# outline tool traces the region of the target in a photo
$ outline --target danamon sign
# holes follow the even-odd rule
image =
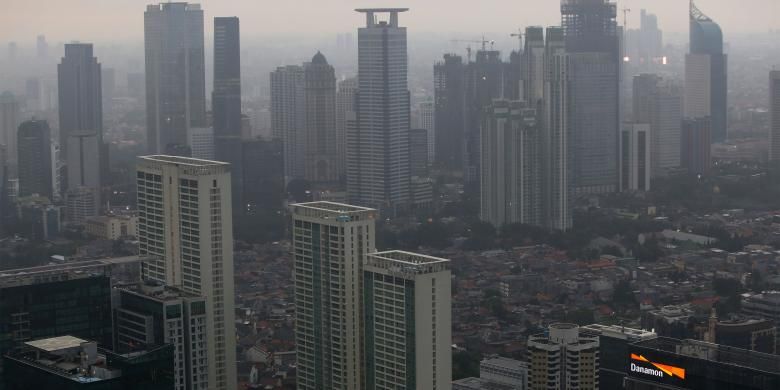
[[[683,380],[685,379],[686,370],[679,367],[652,362],[643,356],[632,353],[630,356],[632,361],[630,367],[631,372],[654,376],[658,378],[672,377],[676,377]]]

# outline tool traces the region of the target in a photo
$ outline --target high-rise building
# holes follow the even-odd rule
[[[651,165],[651,152],[650,154],[651,134],[650,125],[645,123],[624,123],[620,135],[620,191],[647,191],[650,189]]]
[[[558,323],[550,325],[546,333],[530,336],[528,340],[528,359],[530,367],[529,389],[536,390],[579,389],[599,390],[599,370],[600,366],[599,337],[581,333],[579,327],[574,324]]]
[[[158,345],[173,344],[173,358],[174,390],[193,389],[208,389],[208,380],[206,314],[206,298],[159,284],[149,282],[137,284],[117,286],[113,291],[114,351],[121,353],[130,353],[151,348]]]
[[[170,2],[147,6],[144,17],[147,137],[147,146],[151,154],[171,152],[182,153],[181,145],[186,145],[188,129],[192,127],[206,127],[204,35],[203,12],[199,4],[189,4],[185,2]]]
[[[572,178],[576,193],[596,193],[613,192],[618,189],[618,137],[620,129],[619,94],[620,84],[621,54],[616,19],[616,4],[608,0],[566,0],[561,3],[562,22],[565,38],[565,46],[568,59],[568,83],[567,92],[570,104],[567,123],[570,129],[573,164]]]
[[[711,117],[712,142],[724,142],[727,136],[727,56],[723,49],[723,36],[720,26],[697,8],[692,0],[690,6],[690,37],[689,52],[686,56],[685,65],[685,84],[684,117],[693,119]]]
[[[644,9],[640,9],[640,24],[639,29],[630,29],[626,30],[624,41],[626,65],[632,69],[641,72],[654,71],[658,65],[663,65],[663,33],[658,26],[658,19],[656,15],[648,12]]]
[[[525,29],[525,45],[522,57],[522,81],[523,92],[522,99],[526,101],[533,108],[542,102],[544,98],[545,70],[545,48],[544,27],[532,26]]]
[[[524,103],[519,101],[495,100],[492,105],[485,108],[480,141],[481,150],[480,199],[480,218],[498,228],[509,224],[518,223],[536,225],[541,225],[542,204],[540,180],[540,158],[539,153],[540,131],[535,109],[526,107]]]
[[[435,105],[433,101],[426,101],[418,104],[418,122],[415,128],[426,130],[427,138],[427,146],[428,164],[432,164],[435,159]]]
[[[569,58],[565,51],[564,31],[559,27],[548,27],[546,33],[544,67],[544,128],[540,150],[543,158],[542,167],[542,184],[544,219],[551,229],[566,230],[572,228],[572,213],[574,192],[573,165],[575,160],[572,152],[573,142],[571,119],[570,70]]]
[[[247,214],[252,215],[260,211],[269,211],[274,212],[282,210],[285,196],[284,165],[282,140],[268,140],[256,139],[242,142],[242,164],[246,167],[252,167],[243,171],[243,185],[242,204]]]
[[[375,250],[375,222],[378,217],[377,211],[373,209],[329,202],[316,202],[292,205],[295,302],[296,306],[295,325],[297,372],[297,385],[299,390],[337,389],[356,390],[364,388],[361,336],[364,332],[361,304],[365,298],[361,294],[361,283],[366,255]]]
[[[47,120],[29,120],[22,123],[19,127],[17,139],[19,190],[19,196],[23,197],[37,194],[53,200],[55,193],[55,174],[53,153],[54,149],[51,137],[50,129]]]
[[[232,172],[231,189],[234,214],[243,212],[244,208],[241,204],[241,196],[243,192],[243,185],[242,144],[241,72],[240,39],[240,25],[238,17],[214,17],[214,88],[212,92],[212,107],[214,142],[214,159],[230,163]]]
[[[336,96],[336,136],[340,170],[345,174],[346,172],[346,137],[348,122],[355,122],[356,116],[355,95],[357,91],[357,78],[353,77],[339,81],[337,85],[338,89]]]
[[[625,358],[629,353],[630,344],[641,341],[658,338],[656,333],[639,329],[628,328],[624,326],[611,325],[591,324],[580,328],[580,333],[598,337],[599,341],[599,384],[601,389],[619,389],[623,387],[623,382],[629,371],[629,363]]]
[[[6,145],[7,151],[7,156],[6,160],[11,170],[15,171],[18,162],[17,151],[17,136],[18,128],[21,122],[21,118],[19,101],[11,92],[5,91],[0,96],[0,144]]]
[[[67,220],[77,223],[83,222],[85,218],[98,215],[100,203],[101,175],[101,165],[100,158],[102,146],[100,136],[93,132],[73,131],[66,140],[67,144],[66,162],[68,185],[66,195],[67,209],[66,207]]]
[[[365,389],[450,389],[452,377],[451,334],[451,276],[449,260],[401,251],[389,251],[369,254],[363,267],[362,294],[364,305],[364,317]]]
[[[711,158],[711,145],[712,141],[711,117],[704,117],[706,118],[684,119],[682,125],[681,150],[681,166],[687,170],[689,174],[696,175],[706,175],[710,172],[712,163]]]
[[[428,133],[426,129],[410,129],[410,165],[411,175],[414,177],[428,177]]]
[[[339,163],[336,126],[336,80],[334,67],[329,65],[323,53],[317,52],[309,63],[304,64],[304,90],[305,120],[303,138],[305,143],[304,158],[304,177],[308,182],[323,184],[330,184],[337,183],[343,176],[343,171]]]
[[[357,9],[366,16],[366,26],[358,29],[358,91],[356,95],[356,122],[347,131],[347,192],[351,203],[388,210],[391,215],[408,207],[411,195],[410,190],[411,180],[409,160],[410,96],[407,86],[407,70],[408,66],[406,28],[399,25],[398,14],[409,10],[405,8]],[[376,17],[377,13],[389,13],[388,20],[378,21]]]
[[[651,176],[655,177],[667,174],[669,171],[680,167],[680,147],[682,116],[682,97],[680,87],[670,82],[664,81],[661,77],[654,74],[641,74],[633,77],[633,121],[637,123],[646,123],[650,125],[650,150]]]
[[[304,68],[295,64],[278,68],[270,74],[271,95],[271,125],[273,138],[282,140],[284,147],[284,157],[285,161],[284,172],[287,182],[304,176],[305,142],[303,131],[305,124],[305,105]]]
[[[502,60],[500,50],[486,49],[483,44],[482,50],[476,50],[475,61],[469,64],[466,70],[466,78],[468,85],[466,101],[467,105],[466,125],[464,137],[464,165],[463,170],[465,182],[479,184],[480,165],[481,159],[480,150],[480,132],[482,121],[482,114],[484,109],[492,104],[493,99],[503,98],[504,94],[503,88],[505,83],[504,76],[505,64]]]
[[[434,64],[434,102],[435,108],[434,153],[436,165],[447,170],[462,171],[464,163],[464,150],[467,107],[466,93],[467,87],[465,68],[461,57],[453,54],[446,54],[441,62]]]
[[[751,351],[702,341],[688,339],[682,340],[663,337],[653,339],[636,342],[631,345],[624,358],[629,369],[624,385],[628,390],[685,390],[719,388],[741,390],[766,390],[780,388],[780,356]]]
[[[101,74],[101,65],[93,55],[93,44],[65,44],[65,55],[58,67],[59,115],[59,143],[67,159],[68,152],[68,138],[73,134],[98,134],[98,141],[102,143],[103,122]]]
[[[233,232],[230,189],[230,166],[226,163],[173,156],[156,155],[139,157],[137,169],[137,187],[139,218],[139,253],[155,257],[144,263],[142,274],[144,279],[163,283],[188,293],[206,297],[206,328],[208,389],[236,389],[233,254]]]
[[[770,72],[769,104],[770,112],[770,142],[769,159],[772,161],[776,161],[780,160],[780,70],[774,70]]]

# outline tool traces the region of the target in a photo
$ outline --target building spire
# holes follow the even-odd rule
[[[700,21],[712,21],[712,19],[707,16],[700,10],[698,8],[695,4],[694,0],[690,0],[689,5],[689,13],[691,20]]]

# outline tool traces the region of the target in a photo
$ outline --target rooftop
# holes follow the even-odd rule
[[[421,274],[439,272],[449,270],[450,266],[450,261],[446,259],[409,252],[396,250],[373,253],[368,255],[366,261],[366,266],[393,271],[397,271],[402,273]]]
[[[528,368],[528,363],[526,362],[499,356],[495,356],[486,358],[481,361],[481,365],[490,365],[512,370],[520,370]]]
[[[512,390],[515,388],[509,385],[493,382],[485,379],[473,377],[470,377],[461,379],[452,382],[454,389],[485,390]]]
[[[365,13],[372,13],[370,12],[377,13],[398,12],[405,12],[409,10],[409,8],[359,8],[355,9],[356,12]]]
[[[657,336],[656,332],[646,331],[641,329],[627,328],[622,326],[614,325],[591,324],[580,328],[583,332],[596,334],[602,336],[622,337],[634,341],[656,338]]]
[[[775,355],[752,351],[723,345],[688,339],[684,340],[662,337],[654,339],[642,341],[632,344],[638,347],[645,348],[657,351],[676,354],[683,356],[742,367],[764,372],[775,373],[780,372],[780,355]]]
[[[230,163],[187,157],[164,155],[151,155],[147,156],[139,156],[138,158],[142,160],[166,163],[188,166],[197,167],[220,166],[226,166]]]
[[[325,201],[317,201],[319,202],[298,203],[290,206],[293,214],[295,215],[325,219],[335,219],[341,222],[355,221],[365,219],[376,219],[378,211],[374,209],[358,206]]]
[[[90,276],[92,273],[97,272],[117,266],[132,264],[139,264],[148,258],[144,256],[128,256],[122,257],[70,262],[34,267],[14,269],[0,271],[0,288],[34,284],[53,281],[54,280],[65,280]],[[51,277],[52,275],[63,276],[53,279]]]
[[[25,344],[36,349],[48,352],[54,352],[66,349],[77,348],[88,341],[72,336],[60,336],[56,337],[25,342]]]

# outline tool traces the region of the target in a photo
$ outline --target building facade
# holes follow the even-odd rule
[[[54,200],[55,190],[56,172],[54,158],[54,147],[48,122],[44,120],[29,120],[24,122],[19,126],[17,140],[19,189],[19,198],[36,194],[46,197],[50,200]]]
[[[179,288],[185,292],[206,297],[206,334],[208,370],[208,388],[234,390],[236,385],[233,254],[233,233],[231,203],[230,167],[227,163],[172,156],[139,156],[137,167],[137,188],[139,217],[139,254],[154,257],[143,264],[142,275],[144,280],[155,281]]]
[[[638,123],[646,123],[650,125],[650,150],[651,174],[654,177],[665,175],[671,170],[679,168],[681,163],[680,147],[682,116],[682,96],[679,86],[663,80],[660,76],[653,74],[641,74],[633,77],[633,122]]]
[[[364,331],[365,389],[414,389],[451,390],[452,367],[451,310],[451,276],[449,260],[400,251],[390,251],[368,254],[363,271],[362,295],[364,304]]]
[[[277,68],[270,76],[271,90],[271,125],[273,138],[282,140],[284,147],[284,157],[285,161],[284,170],[287,183],[296,178],[303,178],[304,174],[305,148],[306,143],[304,138],[305,114],[304,67],[294,65]]]
[[[712,135],[712,123],[709,117],[703,118],[689,119],[687,118],[683,120],[682,128],[681,147],[681,165],[690,175],[709,175],[712,165],[711,153]]]
[[[331,184],[338,183],[344,175],[339,162],[336,127],[336,82],[335,71],[322,53],[318,52],[309,63],[304,64],[304,99],[305,109],[304,140],[305,144],[304,159],[304,178],[310,182],[320,184]]]
[[[532,390],[583,389],[595,390],[600,388],[599,376],[600,358],[598,337],[580,333],[579,327],[574,324],[559,323],[550,325],[547,333],[528,337],[528,360],[530,364],[530,375],[528,388]]]
[[[59,119],[59,143],[67,159],[68,152],[69,137],[74,134],[95,134],[102,144],[103,123],[101,69],[101,65],[93,55],[93,44],[70,43],[65,45],[65,55],[58,67]]]
[[[620,135],[620,191],[650,191],[651,167],[651,136],[650,125],[645,123],[624,123]]]

